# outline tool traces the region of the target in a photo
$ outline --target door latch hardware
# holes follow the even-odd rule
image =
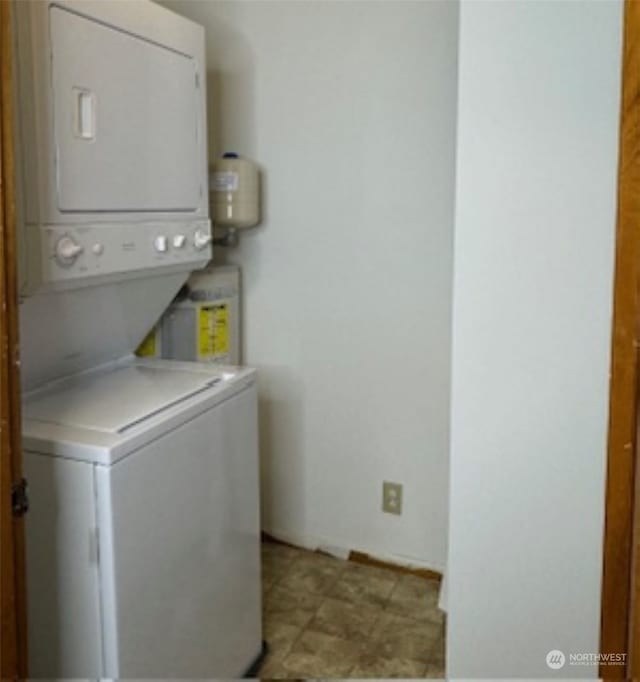
[[[18,518],[23,516],[29,511],[28,485],[26,479],[22,478],[21,480],[15,483],[12,487],[12,510],[13,516]]]

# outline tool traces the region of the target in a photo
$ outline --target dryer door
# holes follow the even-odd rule
[[[200,184],[198,145],[204,144],[199,111],[199,84],[198,65],[193,58],[120,29],[53,5],[50,10],[53,105],[56,153],[58,209],[66,213],[195,211],[199,205]]]

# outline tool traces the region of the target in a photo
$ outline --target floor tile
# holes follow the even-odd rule
[[[439,589],[439,582],[411,575],[401,575],[398,581],[390,595],[387,606],[388,611],[417,620],[423,620],[439,624],[443,623],[443,613],[438,609]]]
[[[445,638],[444,627],[443,631],[435,642],[431,650],[430,659],[430,663],[443,668],[444,667],[445,659],[446,642]]]
[[[263,571],[261,583],[262,591],[262,603],[264,603],[268,597],[269,593],[276,583],[276,582],[273,576],[265,576]]]
[[[270,586],[272,586],[283,576],[293,563],[291,560],[284,559],[281,557],[273,556],[275,557],[264,557],[261,564],[262,572],[262,580]]]
[[[399,574],[389,570],[352,563],[349,563],[342,572],[338,580],[330,590],[329,596],[353,603],[374,606],[385,606],[399,579]]]
[[[368,656],[366,655],[361,657],[355,667],[350,671],[350,678],[401,678],[408,679],[424,677],[427,667],[424,662],[416,661],[408,659],[389,659],[376,656]]]
[[[371,634],[371,646],[381,656],[388,658],[405,658],[429,663],[434,644],[441,637],[442,626],[425,621],[418,621],[386,612],[377,622]]]
[[[280,622],[299,627],[306,626],[320,606],[323,600],[321,596],[303,591],[291,591],[279,585],[275,585],[268,593],[264,606],[264,614],[265,622]]]
[[[267,619],[263,628],[263,636],[269,647],[269,651],[266,662],[270,663],[281,660],[288,654],[296,640],[298,639],[302,632],[302,628],[282,622]]]
[[[326,677],[330,678],[341,677],[346,677],[358,661],[360,654],[360,646],[356,643],[321,633],[305,631],[296,642],[283,662],[284,670],[301,673],[308,677]]]
[[[262,549],[263,575],[263,633],[271,649],[260,671],[260,679],[361,678],[444,678],[445,638],[443,616],[437,609],[438,582],[377,567],[357,564],[321,554],[276,543],[264,543]]]
[[[305,680],[307,676],[303,673],[298,673],[285,669],[280,661],[271,662],[267,661],[261,669],[259,674],[262,681],[273,679],[274,680],[285,679],[292,680],[296,679]]]
[[[296,564],[304,564],[316,567],[327,567],[334,568],[341,571],[350,564],[348,561],[341,559],[319,552],[304,551],[296,557]]]
[[[284,560],[288,560],[292,561],[309,553],[307,550],[276,542],[264,542],[261,546],[263,560],[265,558],[277,557]]]
[[[344,568],[346,562],[316,554],[300,557],[293,562],[278,582],[279,585],[293,591],[322,595],[326,595],[337,581]]]
[[[424,677],[431,679],[439,679],[443,680],[447,678],[446,677],[444,666],[434,665],[428,665],[427,670]]]
[[[348,602],[327,598],[323,602],[313,618],[308,624],[306,629],[356,642],[366,642],[376,622],[384,613],[381,608],[374,608],[363,605],[359,605]]]
[[[263,588],[267,591],[276,584],[291,566],[296,559],[308,553],[304,551],[284,545],[269,542],[262,545],[261,559]]]

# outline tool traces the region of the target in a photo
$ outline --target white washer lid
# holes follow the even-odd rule
[[[26,418],[60,425],[110,433],[120,433],[169,407],[210,388],[221,380],[220,375],[214,372],[161,368],[151,366],[129,365],[98,375],[88,375],[43,393],[34,395],[25,403],[24,412]]]

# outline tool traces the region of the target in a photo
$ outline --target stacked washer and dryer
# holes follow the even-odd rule
[[[254,370],[197,363],[135,358],[133,352],[191,273],[211,260],[211,232],[208,203],[204,37],[203,28],[146,0],[22,0],[14,3],[18,188],[21,290],[21,344],[24,399],[23,448],[31,505],[27,518],[27,572],[30,675],[38,678],[193,678],[238,677],[252,667],[262,651],[261,629],[256,391]]]

